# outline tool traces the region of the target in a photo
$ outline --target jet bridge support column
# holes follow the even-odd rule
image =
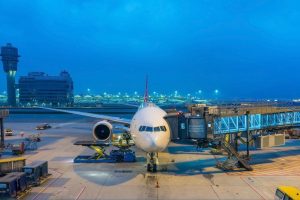
[[[250,154],[249,156],[249,140],[250,128],[249,130],[250,124],[250,117],[249,116],[250,112],[248,111],[246,111],[246,117],[247,123],[247,127],[246,140],[247,152],[246,156],[247,154],[247,158],[249,158]]]
[[[235,133],[234,140],[235,149],[238,153],[238,133]]]
[[[0,117],[0,129],[1,135],[0,148],[4,147],[4,133],[3,122],[3,118]]]

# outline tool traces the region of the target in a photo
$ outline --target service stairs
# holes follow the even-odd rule
[[[249,171],[252,171],[253,169],[249,164],[247,160],[236,151],[229,142],[223,141],[221,143],[222,148],[226,151],[228,155],[228,159],[224,162],[222,163],[218,163],[218,165],[217,166],[223,169],[227,170],[231,170],[235,168],[236,167],[240,167],[244,168]]]

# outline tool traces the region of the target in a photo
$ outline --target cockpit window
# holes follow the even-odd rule
[[[160,126],[161,131],[165,131],[164,132],[166,131],[166,127],[164,126]]]
[[[146,132],[153,132],[153,127],[146,127]]]
[[[160,127],[154,127],[154,132],[159,132],[160,131]]]
[[[147,132],[154,132],[152,131],[156,132],[160,132],[161,131],[166,132],[167,130],[165,126],[152,127],[144,126],[140,126],[139,129],[140,132],[146,131]]]

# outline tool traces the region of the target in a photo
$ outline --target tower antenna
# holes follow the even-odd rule
[[[149,100],[148,86],[148,75],[146,75],[146,80],[145,91],[144,98],[144,102],[148,102]]]

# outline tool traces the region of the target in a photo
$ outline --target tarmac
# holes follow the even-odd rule
[[[250,171],[237,170],[232,172],[225,172],[215,167],[218,162],[224,159],[224,155],[211,155],[208,149],[198,150],[192,145],[170,143],[169,148],[158,156],[160,164],[158,173],[147,173],[145,164],[146,160],[144,152],[136,149],[137,163],[73,163],[73,159],[79,155],[90,155],[94,152],[85,147],[72,145],[76,140],[88,140],[92,139],[91,128],[93,124],[78,119],[63,123],[51,123],[53,128],[43,131],[36,131],[35,127],[40,123],[30,122],[8,122],[4,125],[14,129],[15,136],[5,138],[7,143],[17,143],[22,140],[20,131],[26,136],[33,133],[41,133],[41,140],[38,150],[26,152],[27,163],[37,160],[47,160],[49,164],[49,171],[51,175],[48,181],[38,187],[34,187],[25,199],[37,200],[50,199],[120,199],[124,200],[129,199],[159,199],[164,200],[173,199],[184,200],[197,199],[274,199],[275,189],[281,185],[290,185],[300,188],[300,140],[287,140],[286,146],[259,150],[251,151],[252,158],[251,163],[254,170]]]

